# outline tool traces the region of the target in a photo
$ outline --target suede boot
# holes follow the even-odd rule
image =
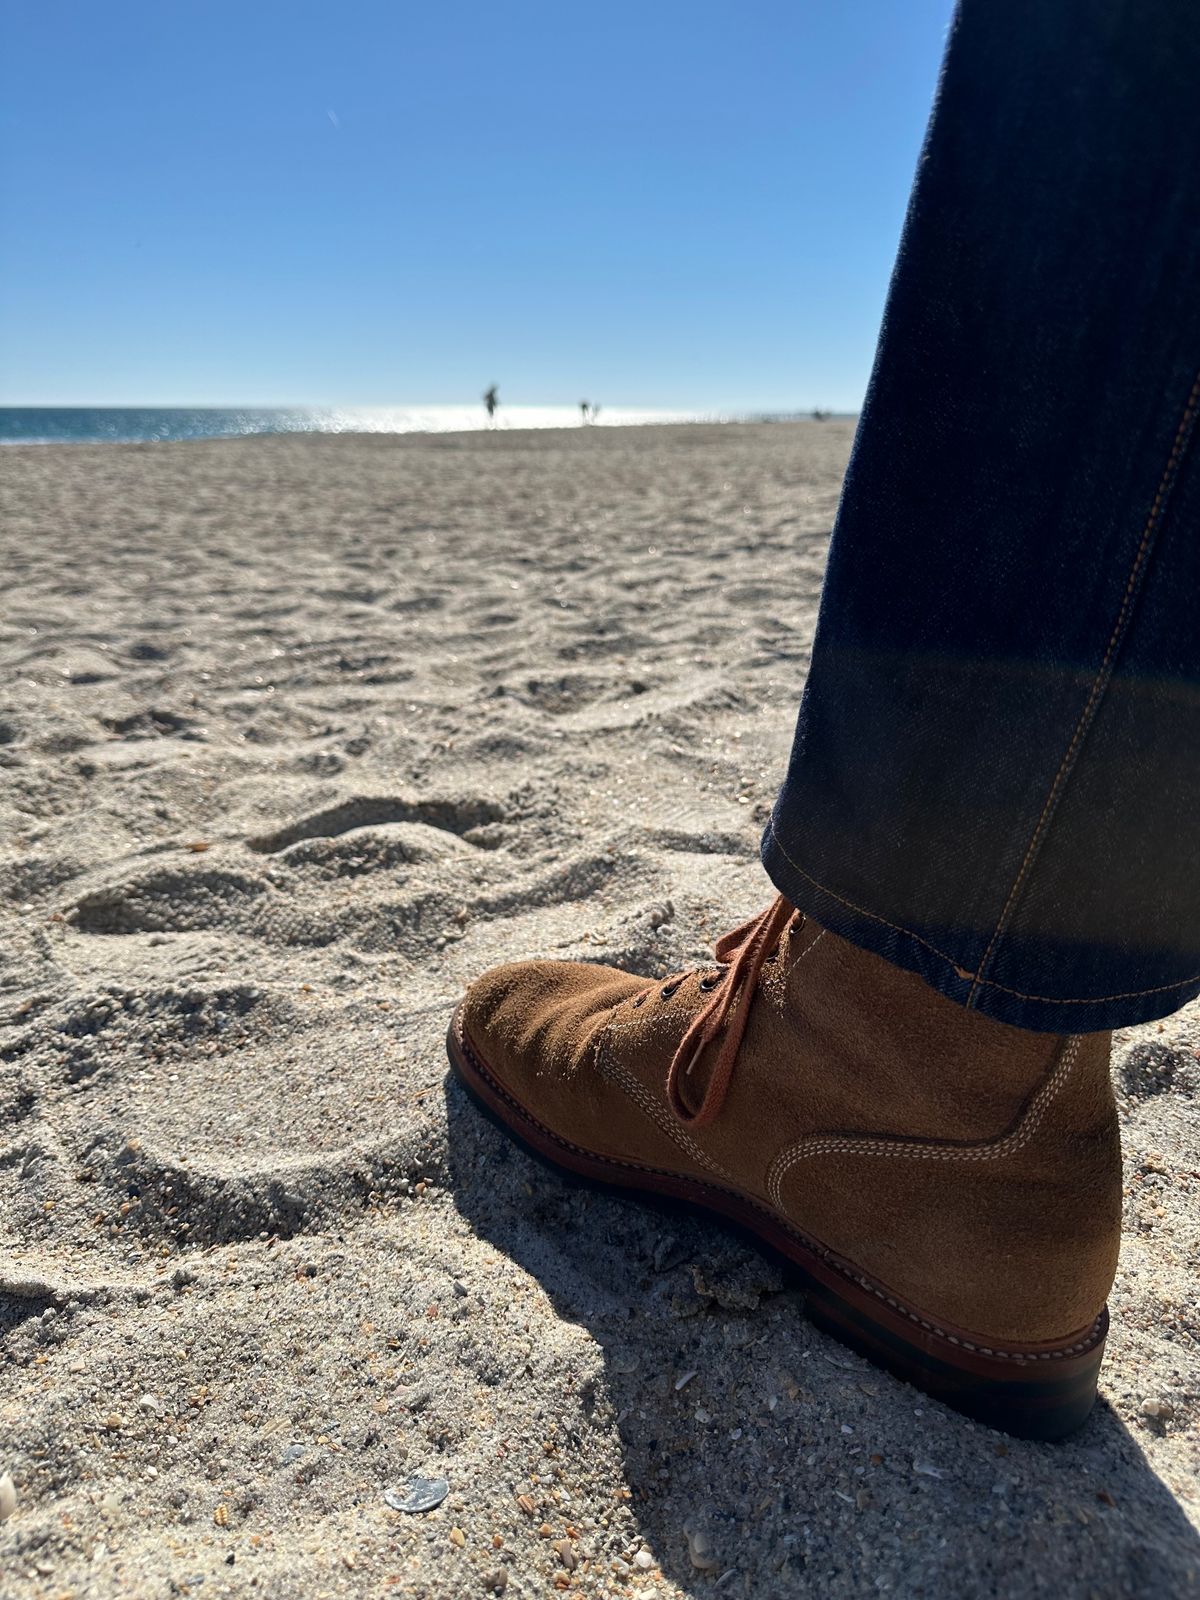
[[[945,1402],[1011,1433],[1054,1439],[1081,1425],[1094,1400],[1119,1241],[1121,1194],[1119,1137],[1109,1074],[1109,1034],[1053,1036],[1012,1029],[952,1003],[909,974],[825,931],[782,899],[717,943],[715,964],[659,982],[593,964],[535,961],[495,967],[471,986],[450,1027],[450,1061],[471,1091],[507,1128],[544,1156],[582,1176],[700,1203],[748,1227],[802,1269],[809,1315],[830,1331]]]

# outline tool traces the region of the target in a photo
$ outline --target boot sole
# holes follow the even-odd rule
[[[560,1137],[537,1120],[497,1078],[463,1030],[460,1005],[447,1034],[447,1056],[456,1075],[482,1109],[507,1132],[555,1168],[603,1187],[638,1191],[707,1210],[742,1227],[786,1259],[801,1275],[807,1317],[816,1325],[907,1382],[977,1421],[1023,1439],[1058,1440],[1078,1430],[1093,1409],[1109,1320],[1106,1306],[1090,1327],[1061,1342],[1020,1346],[997,1343],[945,1325],[906,1305],[855,1267],[800,1233],[751,1195],[697,1178],[591,1152]]]

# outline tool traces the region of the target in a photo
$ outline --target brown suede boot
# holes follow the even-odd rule
[[[540,960],[495,967],[471,986],[450,1027],[450,1061],[470,1090],[512,1133],[563,1167],[588,1177],[696,1202],[744,1224],[802,1268],[813,1320],[928,1392],[989,1424],[1030,1437],[1057,1438],[1082,1424],[1094,1400],[1119,1241],[1121,1192],[1119,1136],[1109,1074],[1109,1034],[1057,1037],[1017,1030],[955,1005],[909,974],[821,929],[781,900],[717,943],[717,966],[656,982],[598,965]]]

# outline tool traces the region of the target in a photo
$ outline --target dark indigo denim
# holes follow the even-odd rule
[[[1195,427],[1200,373],[1200,9],[1186,0],[967,0],[956,17],[892,280],[876,360],[836,519],[814,650],[787,776],[762,846],[767,872],[786,897],[847,939],[919,974],[948,998],[1013,1025],[1062,1033],[1100,1030],[1164,1016],[1200,992],[1200,465]]]

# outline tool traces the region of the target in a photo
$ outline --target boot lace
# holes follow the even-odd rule
[[[765,911],[722,936],[714,946],[715,960],[726,969],[709,999],[693,1019],[675,1051],[668,1074],[667,1095],[672,1110],[680,1121],[697,1128],[711,1122],[721,1109],[732,1075],[751,1009],[756,983],[764,962],[775,949],[790,919],[796,914],[794,907],[781,894]],[[681,1084],[691,1076],[705,1049],[721,1034],[723,1039],[698,1108],[693,1111],[682,1098]]]

